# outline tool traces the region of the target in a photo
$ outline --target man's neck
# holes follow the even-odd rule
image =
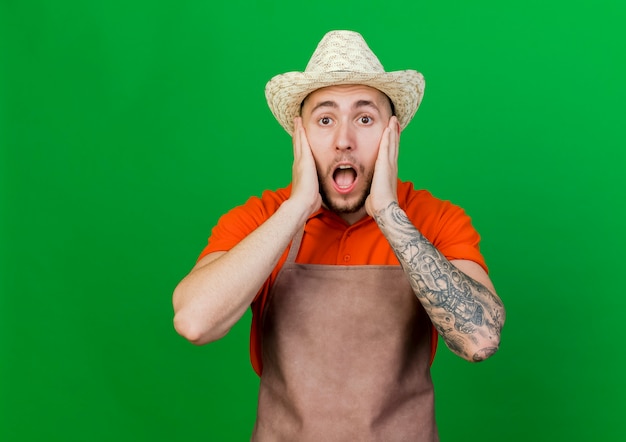
[[[367,216],[368,216],[366,211],[364,207],[358,211],[353,213],[336,213],[337,215],[350,225],[352,225],[361,220]]]

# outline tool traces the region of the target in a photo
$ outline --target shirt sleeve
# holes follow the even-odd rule
[[[408,204],[408,214],[418,230],[449,260],[472,260],[488,271],[484,258],[480,250],[480,236],[472,224],[471,219],[462,208],[447,201],[435,198],[428,191],[420,191],[415,199]]]
[[[286,188],[280,189],[276,191],[264,191],[261,197],[254,196],[250,198],[242,205],[238,206],[221,216],[214,228],[212,230],[206,246],[199,255],[198,260],[213,252],[230,250],[262,224],[278,209],[283,201],[289,196],[290,186]]]
[[[259,198],[253,197],[248,200],[244,205],[233,208],[228,212],[221,216],[214,228],[213,228],[206,247],[202,251],[198,260],[211,253],[219,251],[227,251],[231,249],[259,226],[266,218],[263,217],[264,211],[263,204]]]
[[[471,219],[462,208],[447,202],[448,207],[440,220],[441,228],[440,232],[433,243],[448,260],[470,260],[476,262],[488,273],[488,269],[483,256],[480,250],[480,235],[473,226]]]

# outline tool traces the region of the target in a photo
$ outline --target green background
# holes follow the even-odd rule
[[[247,441],[254,423],[258,380],[248,361],[249,314],[220,342],[196,348],[175,333],[172,324],[171,291],[194,263],[219,215],[266,189],[285,185],[290,181],[291,141],[269,112],[262,89],[274,74],[303,69],[321,36],[330,29],[353,29],[362,33],[387,70],[414,68],[424,73],[428,85],[422,107],[401,138],[400,177],[466,208],[483,238],[482,246],[494,282],[509,312],[499,354],[476,366],[455,357],[442,345],[433,367],[437,396],[437,417],[443,441],[622,441],[625,433],[626,391],[624,354],[626,183],[625,129],[626,11],[623,1],[342,1],[338,2],[234,1],[36,1],[0,0],[0,441]]]

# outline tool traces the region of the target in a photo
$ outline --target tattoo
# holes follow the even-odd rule
[[[384,209],[375,214],[374,218],[384,233],[409,278],[411,284],[417,297],[422,301],[438,331],[452,350],[461,353],[465,341],[457,335],[473,335],[479,327],[491,334],[499,336],[503,319],[497,309],[488,307],[494,303],[501,307],[501,301],[481,284],[468,277],[453,265],[415,228],[402,209],[394,202]],[[473,355],[473,360],[477,361],[485,359],[495,352],[495,348],[486,348]]]

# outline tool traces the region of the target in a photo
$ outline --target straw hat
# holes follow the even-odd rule
[[[265,93],[268,104],[274,116],[286,131],[291,135],[293,134],[293,120],[300,112],[301,103],[311,92],[327,86],[349,84],[365,85],[378,89],[387,95],[394,104],[396,115],[403,130],[414,116],[423,97],[425,82],[422,74],[414,70],[408,70],[385,72],[383,66],[359,33],[351,31],[332,31],[327,33],[319,43],[304,72],[290,72],[273,77],[266,85]]]

